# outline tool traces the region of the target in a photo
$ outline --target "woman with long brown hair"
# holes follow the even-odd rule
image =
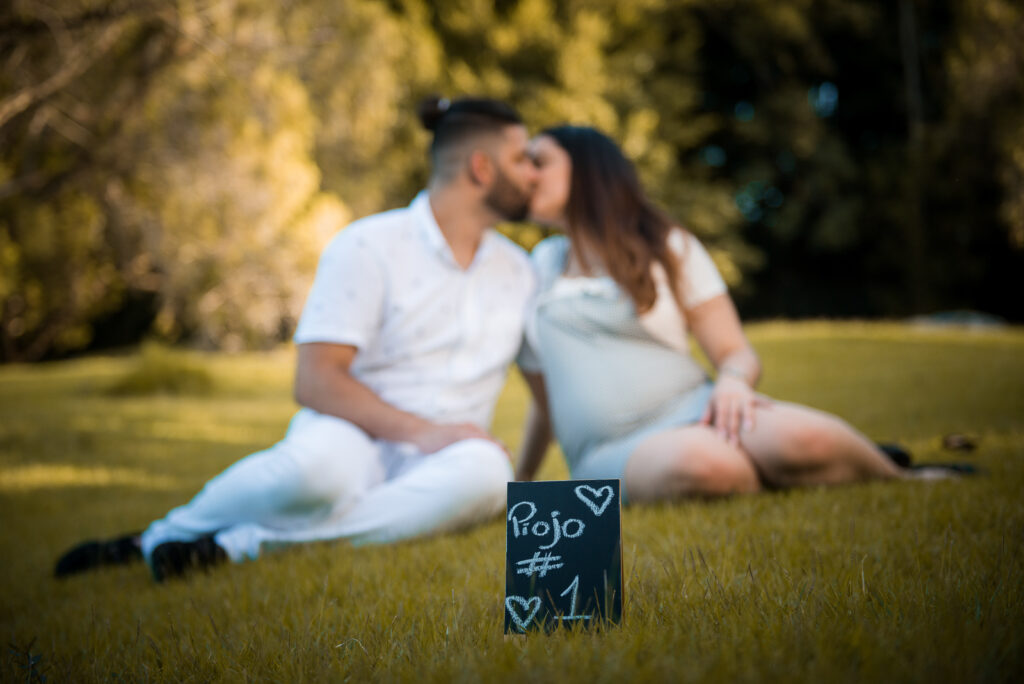
[[[519,363],[535,397],[517,467],[517,480],[533,479],[553,432],[560,442],[573,479],[620,478],[628,501],[646,501],[691,496],[711,496],[776,488],[948,474],[940,470],[907,470],[896,465],[878,447],[840,418],[806,407],[767,398],[754,390],[762,370],[718,271],[697,238],[674,223],[646,198],[634,169],[614,142],[593,128],[562,126],[546,130],[531,143],[540,178],[531,206],[532,219],[565,232],[540,243],[532,254],[541,284]],[[688,330],[716,369],[713,383],[688,351]]]

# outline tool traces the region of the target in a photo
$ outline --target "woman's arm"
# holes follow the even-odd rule
[[[515,466],[515,480],[520,481],[528,481],[532,480],[542,462],[552,438],[552,433],[548,411],[544,377],[541,373],[521,372],[531,391],[532,399],[526,421],[521,445]]]
[[[753,389],[760,378],[761,368],[758,358],[743,332],[739,317],[731,299],[726,293],[714,297],[685,312],[686,319],[698,343],[717,371],[717,378],[712,398],[701,422],[714,427],[725,439],[738,444],[740,430],[752,428],[754,419],[754,406],[758,398]]]

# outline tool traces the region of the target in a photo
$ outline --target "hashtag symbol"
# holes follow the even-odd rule
[[[549,552],[542,557],[540,555],[540,551],[536,551],[532,558],[527,559],[516,562],[516,565],[522,567],[517,568],[517,573],[532,576],[538,573],[540,577],[544,577],[548,571],[557,569],[563,567],[564,563],[556,562],[561,560],[561,555],[553,555]]]

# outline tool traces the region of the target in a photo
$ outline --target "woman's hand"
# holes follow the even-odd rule
[[[745,381],[736,375],[721,373],[716,381],[710,400],[700,423],[712,427],[726,440],[735,446],[739,446],[740,432],[754,429],[754,409],[758,401],[756,393]]]
[[[744,335],[736,310],[727,294],[722,294],[684,312],[698,343],[718,372],[717,380],[708,406],[701,420],[701,424],[713,427],[725,439],[735,445],[739,445],[741,431],[750,431],[754,426],[754,408],[763,401],[753,390],[760,376],[761,368],[757,356]]]

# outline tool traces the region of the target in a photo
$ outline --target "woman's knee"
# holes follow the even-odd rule
[[[681,454],[677,460],[679,464],[674,475],[678,486],[696,495],[719,496],[741,493],[750,493],[761,489],[756,471],[748,459],[731,448],[728,453],[724,449],[704,453],[699,455],[689,454]]]
[[[696,432],[652,444],[634,453],[627,465],[626,476],[628,493],[632,500],[649,500],[690,496],[718,496],[759,491],[760,485],[757,473],[752,464],[742,453],[709,431]]]

